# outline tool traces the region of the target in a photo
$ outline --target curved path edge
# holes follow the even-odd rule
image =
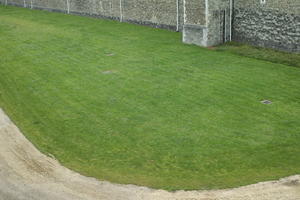
[[[194,191],[182,191],[170,192],[163,190],[156,190],[133,185],[125,185],[115,184],[104,181],[99,181],[94,178],[85,177],[64,167],[56,160],[45,155],[40,152],[28,141],[0,107],[0,199],[3,200],[300,200],[300,175],[292,176],[275,181],[263,182],[233,189]]]

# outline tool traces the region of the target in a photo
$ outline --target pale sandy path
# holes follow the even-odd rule
[[[42,154],[28,141],[14,124],[10,120],[0,108],[0,200],[101,200],[183,200],[300,200],[300,175],[293,176],[276,181],[260,183],[234,189],[209,191],[179,191],[174,193],[161,190],[156,190],[130,185],[120,185],[102,181],[98,181],[93,178],[84,177],[77,173],[71,171],[60,165],[57,161]]]

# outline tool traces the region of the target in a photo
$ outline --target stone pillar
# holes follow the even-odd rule
[[[195,44],[201,46],[207,46],[207,32],[206,11],[206,1],[208,0],[184,0],[184,16],[183,37],[183,42],[186,43],[191,44]]]
[[[185,0],[184,5],[184,15],[183,38],[183,43],[193,44],[206,47],[220,44],[229,40],[231,31],[230,30],[230,0]]]

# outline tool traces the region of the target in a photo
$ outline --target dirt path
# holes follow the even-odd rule
[[[195,200],[300,200],[300,175],[293,176],[279,180],[280,181],[265,182],[229,190],[199,191],[191,191],[187,192],[183,191],[173,192],[174,193],[161,190],[153,190],[148,188],[131,185],[120,185],[102,181],[98,181],[95,179],[82,176],[61,166],[57,161],[42,154],[28,141],[14,124],[10,120],[0,108],[0,200]]]

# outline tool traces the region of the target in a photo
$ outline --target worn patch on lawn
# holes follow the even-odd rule
[[[102,71],[102,74],[112,74],[117,72],[113,70],[108,70],[106,71]]]

